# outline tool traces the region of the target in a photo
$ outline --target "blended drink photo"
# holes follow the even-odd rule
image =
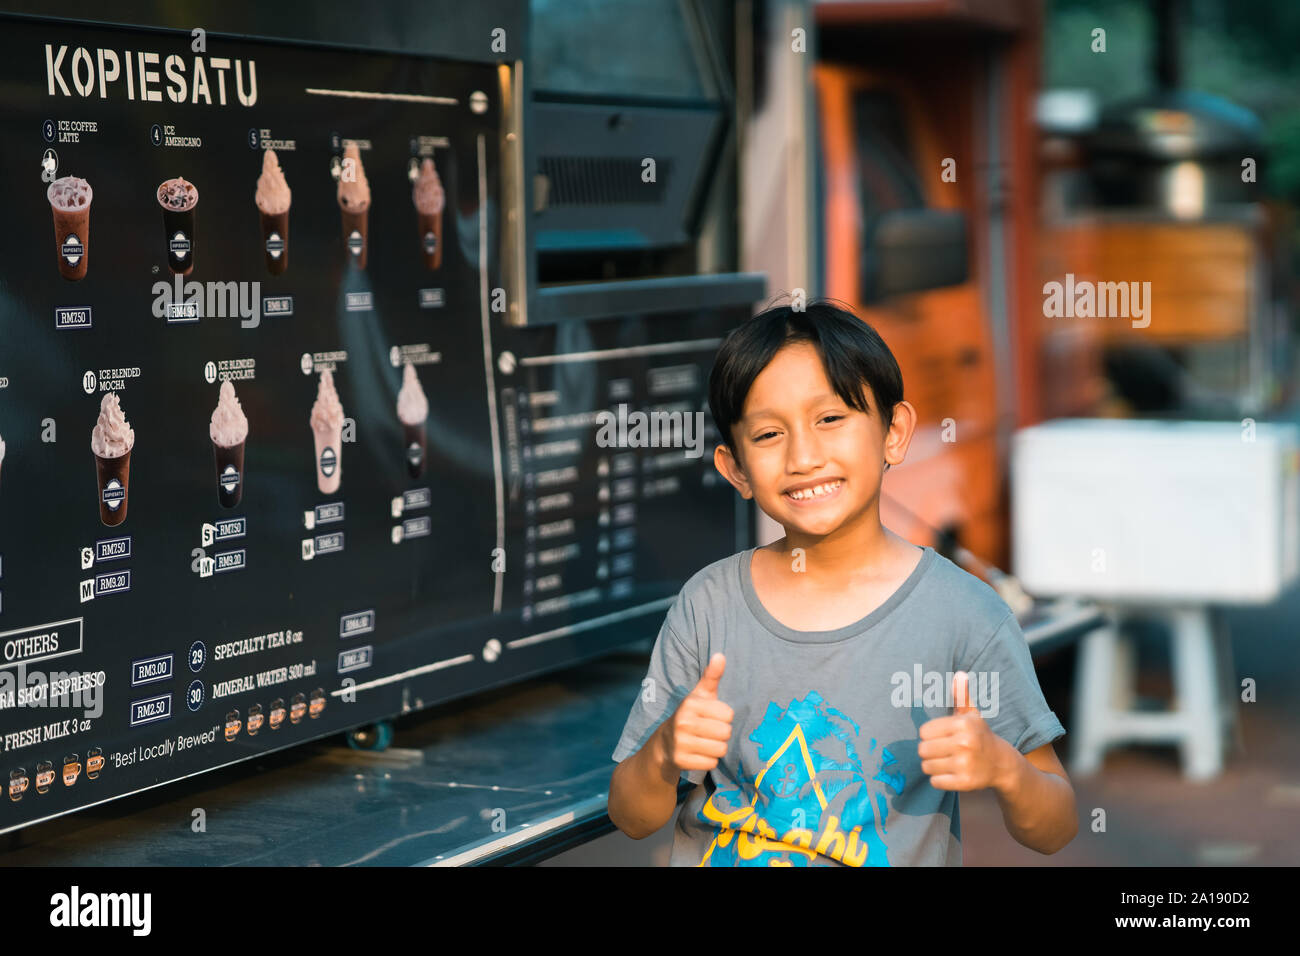
[[[88,226],[90,208],[94,191],[86,180],[71,176],[65,176],[54,181],[47,189],[47,198],[52,209],[57,260],[59,272],[63,278],[74,281],[84,278],[88,267]]]
[[[332,373],[328,368],[320,373],[317,397],[313,405],[310,418],[315,444],[315,469],[318,488],[324,494],[332,494],[338,491],[341,480],[341,437],[344,415],[340,400],[334,385]]]
[[[442,215],[445,202],[445,194],[432,159],[426,157],[422,162],[419,174],[413,188],[413,201],[417,211],[419,237],[425,265],[429,270],[440,268],[442,253]]]
[[[196,208],[198,200],[197,188],[191,183],[179,177],[162,182],[157,191],[157,199],[162,209],[168,252],[168,266],[174,274],[188,275],[193,271],[194,256]]]
[[[368,211],[371,199],[370,190],[357,145],[352,141],[345,146],[343,163],[338,183],[337,200],[341,210],[343,238],[350,257],[358,268],[365,268],[367,260]]]
[[[409,361],[404,365],[403,382],[398,394],[397,413],[403,427],[404,437],[404,453],[409,473],[412,478],[418,478],[424,473],[427,454],[427,441],[426,422],[428,411],[428,401],[418,379],[414,366]]]
[[[95,458],[97,478],[97,492],[101,522],[107,526],[121,525],[127,514],[130,459],[134,441],[134,432],[125,418],[117,394],[109,391],[103,396],[97,423],[92,431],[91,446]]]
[[[291,193],[274,149],[265,149],[263,156],[262,171],[259,177],[255,194],[255,203],[259,211],[267,271],[273,275],[283,274],[287,268],[288,246],[288,216],[291,203]]]
[[[244,470],[245,444],[248,432],[248,422],[238,400],[232,383],[228,380],[221,383],[218,403],[212,414],[210,424],[210,437],[212,442],[219,501],[222,507],[233,508],[239,504],[244,486]]]

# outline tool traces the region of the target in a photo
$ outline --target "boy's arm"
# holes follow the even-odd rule
[[[642,839],[656,832],[670,819],[677,804],[677,785],[681,774],[669,767],[665,755],[661,724],[636,753],[620,762],[614,770],[611,778],[607,812],[612,822],[623,832],[633,839]]]
[[[1024,755],[1003,740],[1006,747],[1002,773],[994,787],[1008,832],[1022,845],[1045,854],[1055,853],[1073,840],[1078,830],[1077,811],[1074,792],[1050,742]]]

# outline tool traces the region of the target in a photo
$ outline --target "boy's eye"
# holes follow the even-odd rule
[[[835,414],[822,417],[821,421],[836,421],[841,419],[846,416]]]
[[[769,437],[774,436],[779,433],[773,431],[768,431],[755,436],[751,439],[756,442],[761,441]]]

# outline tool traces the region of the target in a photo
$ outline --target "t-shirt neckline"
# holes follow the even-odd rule
[[[851,638],[873,627],[887,616],[906,599],[934,562],[936,553],[932,547],[924,546],[921,559],[901,585],[880,605],[860,620],[833,630],[823,631],[803,631],[792,629],[775,618],[761,603],[752,579],[751,564],[757,546],[740,553],[738,567],[741,589],[750,612],[761,625],[776,637],[791,643],[833,643]]]

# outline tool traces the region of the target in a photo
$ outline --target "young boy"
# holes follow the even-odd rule
[[[615,749],[608,812],[619,829],[638,840],[657,831],[672,816],[680,774],[696,783],[677,817],[671,863],[675,865],[962,865],[958,792],[994,788],[1008,832],[1024,846],[1054,854],[1078,832],[1073,790],[1050,742],[1066,733],[1042,696],[1023,634],[1009,607],[985,584],[928,547],[918,548],[881,525],[878,500],[883,472],[904,459],[916,423],[894,356],[873,329],[850,312],[816,301],[803,311],[774,307],[747,321],[724,340],[709,378],[709,406],[724,442],[715,451],[715,466],[738,491],[784,527],[784,539],[714,562],[691,577],[671,607],[655,644],[646,681]]]

